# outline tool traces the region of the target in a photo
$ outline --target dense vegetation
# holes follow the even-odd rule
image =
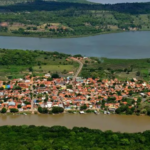
[[[49,56],[54,57],[55,54],[56,56],[55,58],[63,59],[63,57],[67,58],[68,57],[71,55],[55,52],[38,51],[38,50],[33,51],[25,50],[26,51],[20,50],[12,50],[4,49],[0,49],[0,65],[32,65],[37,64],[37,66],[40,62],[40,64],[44,63],[43,61],[39,62],[37,58],[40,56],[41,57],[42,55],[46,57],[44,58],[47,59],[49,58],[45,58]]]
[[[41,126],[37,127],[33,126],[34,125],[28,126],[24,125],[22,126],[1,126],[0,129],[0,134],[1,138],[0,145],[0,149],[5,150],[15,149],[16,150],[149,150],[150,148],[150,143],[149,145],[150,137],[150,131],[146,131],[142,133],[123,133],[108,131],[103,132],[99,130],[95,129],[92,129],[75,127],[72,129],[68,129],[65,127],[58,126],[48,127]]]
[[[54,11],[63,10],[71,8],[75,8],[78,10],[103,10],[116,11],[124,13],[138,14],[139,13],[141,14],[146,13],[150,13],[150,3],[130,3],[112,4],[92,4],[78,3],[66,2],[61,2],[49,1],[37,0],[32,1],[27,3],[13,5],[7,6],[2,6],[1,9],[5,9],[7,11],[16,11],[14,12],[21,11],[33,11],[37,10],[42,11],[40,10],[50,11]]]
[[[134,30],[150,30],[150,3],[139,3],[106,5],[89,3],[73,3],[79,1],[77,0],[72,2],[50,1],[34,0],[36,1],[26,3],[4,6],[0,6],[0,34],[3,35],[35,36],[46,37],[63,37],[82,36],[95,34],[125,31]]]

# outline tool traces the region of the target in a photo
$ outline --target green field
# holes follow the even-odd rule
[[[38,75],[42,76],[47,73],[57,73],[63,76],[67,76],[69,72],[76,72],[79,65],[78,63],[73,61],[74,60],[68,59],[71,56],[67,54],[62,54],[57,52],[35,51],[12,50],[10,50],[0,49],[0,80],[5,80],[15,78],[23,77],[27,74],[31,73],[31,71],[34,75]],[[80,76],[87,78],[89,77],[98,78],[96,77],[112,79],[113,78],[118,78],[121,80],[125,80],[135,78],[142,80],[149,81],[150,79],[150,58],[144,59],[116,59],[100,58],[92,57],[85,60],[83,61],[84,65],[82,70],[80,74]]]
[[[33,68],[34,72],[46,72],[44,73],[49,72],[53,72],[53,73],[57,72],[61,73],[65,72],[66,69],[67,72],[72,71],[76,71],[77,67],[76,69],[73,65],[48,65],[44,66],[41,66],[41,68],[38,66],[34,66]]]
[[[58,53],[59,52],[49,52],[37,51],[33,51],[13,50],[6,50],[0,49],[0,80],[5,80],[10,79],[23,77],[28,74],[32,72],[33,75],[38,75],[42,76],[47,73],[52,73],[50,74],[57,73],[61,75],[66,76],[67,76],[69,72],[76,72],[77,69],[79,65],[78,63],[67,59],[70,55]]]
[[[88,75],[92,77],[97,77],[99,76],[103,78],[115,78],[115,77],[123,80],[135,78],[144,80],[149,81],[150,79],[150,59],[116,59],[98,58],[91,58],[91,60],[86,62],[81,73],[83,76],[87,77]]]

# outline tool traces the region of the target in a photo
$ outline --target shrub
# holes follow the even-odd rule
[[[11,111],[9,112],[14,113],[18,112],[18,109],[13,108],[9,110]]]

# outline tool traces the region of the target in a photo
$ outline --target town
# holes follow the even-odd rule
[[[101,113],[108,114],[112,113],[123,114],[145,114],[149,115],[150,113],[149,100],[150,102],[150,84],[141,80],[134,78],[129,81],[120,81],[117,79],[110,79],[112,80],[97,78],[89,78],[85,79],[81,77],[77,77],[82,68],[81,65],[75,76],[61,77],[57,74],[52,74],[48,73],[43,76],[32,76],[32,73],[24,77],[26,78],[13,79],[9,81],[0,81],[0,107],[2,113],[9,112],[15,113],[16,112],[24,112],[39,113],[58,113],[62,112],[75,113],[79,112],[80,114],[93,112],[97,114]],[[70,58],[76,61],[80,61],[80,58]]]

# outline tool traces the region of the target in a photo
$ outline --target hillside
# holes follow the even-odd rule
[[[0,6],[13,5],[19,3],[33,2],[35,0],[0,0]]]
[[[70,56],[70,55],[58,53],[59,52],[50,52],[36,51],[38,50],[32,51],[16,50],[0,49],[0,80],[6,80],[10,79],[23,77],[31,72],[34,74],[32,75],[42,76],[47,73],[58,73],[61,75],[66,76],[69,74],[67,73],[71,71],[75,72],[78,67],[78,63],[75,62],[70,60],[70,61],[65,60]]]
[[[116,32],[150,30],[150,3],[120,4],[109,5],[93,4],[65,2],[61,2],[47,1],[35,0],[37,1],[6,6],[0,6],[0,35],[26,36],[47,37],[74,37],[91,35]]]

